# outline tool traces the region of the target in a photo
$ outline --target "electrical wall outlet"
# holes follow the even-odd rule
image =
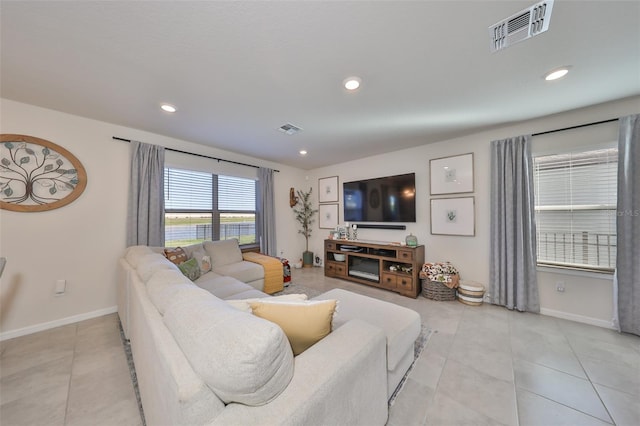
[[[557,292],[565,292],[565,282],[563,281],[559,281],[557,282],[556,283],[556,288]]]

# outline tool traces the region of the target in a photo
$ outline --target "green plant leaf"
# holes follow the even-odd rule
[[[13,191],[11,187],[8,187],[3,191],[6,196],[8,197],[12,195],[13,193]]]
[[[13,143],[9,142],[5,142],[4,144],[6,148],[10,149],[10,150],[14,148],[14,147]]]
[[[25,164],[30,162],[30,158],[28,157],[22,157],[20,160],[20,164]]]
[[[57,191],[56,187],[54,186],[49,189],[49,193],[52,195],[56,193]]]

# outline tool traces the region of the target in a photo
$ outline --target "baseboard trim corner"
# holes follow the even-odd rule
[[[107,308],[76,315],[44,323],[37,324],[19,329],[7,331],[0,333],[0,341],[2,341],[35,333],[58,327],[67,325],[94,318],[117,312],[117,306],[113,306]]]
[[[564,312],[546,308],[540,308],[540,314],[554,317],[573,321],[587,324],[609,329],[616,330],[612,322],[600,319]]]

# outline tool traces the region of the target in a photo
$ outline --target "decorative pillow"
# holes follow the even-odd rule
[[[198,265],[197,260],[193,258],[179,264],[178,267],[183,274],[189,279],[193,281],[199,278],[201,273],[200,267]]]
[[[281,327],[290,343],[295,357],[319,341],[330,333],[333,315],[336,309],[337,302],[334,298],[329,300],[298,302],[274,301],[259,301],[250,303],[254,315],[275,323]]]
[[[202,275],[210,271],[211,271],[211,260],[210,256],[206,254],[204,250],[195,250],[192,254],[192,258],[196,260],[200,268],[201,274]]]
[[[228,304],[237,309],[247,313],[252,313],[250,303],[254,302],[265,301],[306,301],[309,297],[305,294],[286,294],[286,295],[263,297],[265,298],[254,298],[238,300],[225,300]]]
[[[178,265],[188,260],[188,257],[184,250],[180,247],[175,248],[165,248],[164,253],[165,257],[175,264]]]
[[[239,311],[209,293],[200,297],[191,297],[169,304],[163,318],[164,322],[195,371],[225,404],[235,402],[252,406],[264,405],[282,393],[292,379],[294,370],[294,358],[286,337],[282,329],[273,323]]]

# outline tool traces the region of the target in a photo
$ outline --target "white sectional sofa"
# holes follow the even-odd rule
[[[383,425],[388,417],[387,399],[408,367],[405,361],[419,332],[419,315],[411,310],[365,297],[341,290],[333,290],[341,305],[331,333],[302,353],[294,357],[285,333],[276,324],[233,307],[224,300],[269,297],[258,289],[231,276],[217,274],[191,282],[169,260],[149,247],[136,246],[128,249],[119,263],[119,313],[131,345],[145,417],[148,425],[360,425]],[[365,310],[382,309],[379,316],[370,315],[369,320],[357,318],[357,303]],[[331,291],[318,299],[331,297]]]

